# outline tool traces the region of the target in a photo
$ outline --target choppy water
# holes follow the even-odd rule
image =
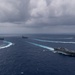
[[[55,53],[54,52],[54,48],[61,47],[65,47],[72,50],[75,50],[75,40],[74,35],[24,35],[30,37],[27,39],[23,39],[20,37],[5,37],[5,41],[1,42],[0,45],[0,75],[74,75],[75,73],[75,57],[70,57],[63,55]]]

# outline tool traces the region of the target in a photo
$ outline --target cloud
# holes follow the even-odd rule
[[[75,18],[75,7],[74,9],[75,5],[75,1],[73,0],[38,0],[36,3],[36,0],[0,0],[0,22],[14,22],[16,23],[21,22],[25,22],[25,24],[38,24],[39,26],[39,23],[54,24],[55,21],[55,24],[65,24],[69,21],[66,20],[70,20]],[[73,25],[75,22],[72,22]],[[60,23],[61,22],[63,23]]]
[[[29,3],[30,9],[30,18],[31,16],[30,20],[27,20],[29,21],[25,23],[30,24],[44,23],[52,25],[55,24],[53,25],[58,24],[64,24],[65,25],[70,23],[71,25],[74,24],[75,24],[75,20],[74,22],[75,16],[75,8],[74,10],[75,5],[75,1],[73,0],[38,0],[36,3],[36,0],[30,0],[30,5]]]
[[[16,33],[14,32],[19,33],[60,33],[58,32],[63,33],[71,33],[75,32],[74,30],[75,26],[74,27],[75,23],[75,0],[0,0],[0,32],[6,33],[7,30],[7,33]]]
[[[28,4],[27,6],[28,1],[26,0],[21,0],[23,1],[19,0],[0,0],[0,22],[13,22],[20,21],[24,21],[28,18],[27,14],[28,16],[27,12],[29,11],[27,10]]]

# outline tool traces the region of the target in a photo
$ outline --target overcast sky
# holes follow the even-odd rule
[[[12,33],[13,34],[19,34],[24,33],[22,34],[27,33],[25,34],[30,33],[42,33],[59,34],[63,33],[74,34],[75,32],[75,0],[0,0],[0,34],[8,34]]]

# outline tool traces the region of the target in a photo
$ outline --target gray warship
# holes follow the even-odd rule
[[[21,37],[24,39],[28,39],[28,37],[24,36]]]
[[[55,52],[57,53],[64,54],[70,56],[74,56],[75,58],[75,51],[71,50],[66,49],[68,48],[59,47],[58,48],[54,48]]]
[[[0,37],[0,40],[4,40],[4,38]]]

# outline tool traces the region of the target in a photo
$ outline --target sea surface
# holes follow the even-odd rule
[[[11,36],[5,37],[4,36],[5,40],[0,40],[0,75],[75,75],[75,57],[71,57],[66,55],[60,54],[54,52],[54,48],[61,47],[67,48],[71,50],[75,50],[75,35],[57,35],[41,34],[42,35],[38,34],[34,34],[29,35],[23,35],[29,38],[27,39],[23,39],[22,36],[15,36],[9,37]]]

